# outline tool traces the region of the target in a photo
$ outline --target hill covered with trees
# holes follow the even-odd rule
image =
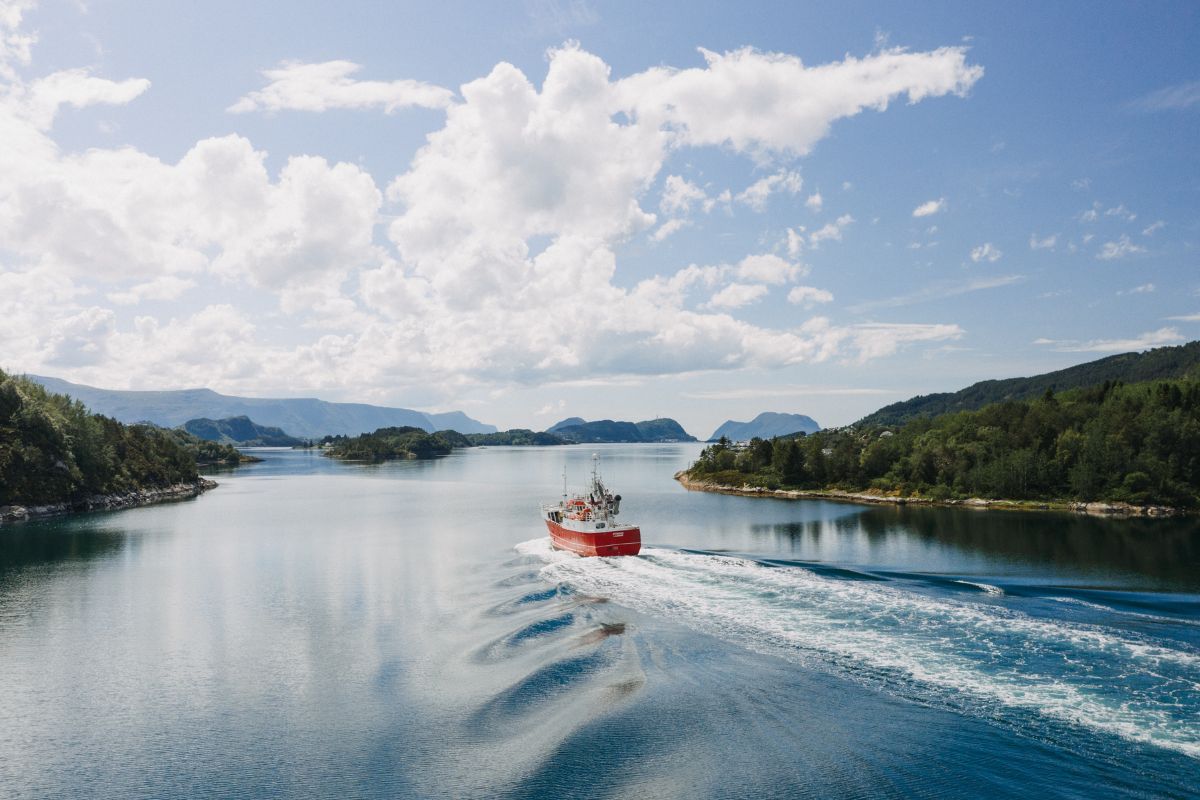
[[[161,429],[168,433],[191,454],[198,467],[222,467],[237,466],[241,464],[258,462],[262,459],[242,453],[231,444],[202,439],[181,429]],[[148,424],[142,427],[158,427]]]
[[[1003,401],[975,410],[912,419],[899,427],[864,423],[809,435],[771,440],[755,439],[743,450],[723,441],[706,448],[686,474],[693,480],[728,485],[748,484],[767,488],[832,489],[922,496],[940,500],[978,498],[1033,500],[1109,501],[1200,508],[1200,380],[1187,379],[1123,384],[1108,381],[1097,386],[1058,393],[1046,390],[1039,398]]]
[[[246,416],[237,416],[217,420],[202,418],[190,420],[181,425],[181,429],[203,440],[243,446],[275,446],[292,447],[304,444],[303,440],[288,435],[279,427],[259,425]]]
[[[410,426],[380,428],[374,432],[352,437],[340,436],[327,437],[321,442],[325,447],[325,454],[337,459],[375,462],[396,459],[427,459],[449,454],[454,448],[471,446],[470,442],[465,436],[454,431],[444,431],[430,433],[421,428]]]
[[[552,446],[566,444],[565,440],[554,433],[544,432],[537,432],[527,429],[512,429],[495,433],[480,433],[464,434],[472,446]]]
[[[983,381],[956,392],[924,395],[886,406],[861,419],[856,425],[897,425],[917,417],[931,417],[950,412],[979,409],[989,404],[1005,401],[1037,398],[1049,390],[1057,391],[1100,385],[1106,381],[1130,383],[1164,379],[1200,378],[1200,340],[1177,346],[1157,348],[1145,352],[1120,354],[1037,376]]]
[[[635,423],[631,422],[610,420],[586,421],[576,417],[563,420],[547,430],[569,443],[628,443],[651,442],[689,442],[697,440],[687,433],[675,420],[668,418],[659,418]]]
[[[127,425],[89,411],[83,403],[60,394],[52,394],[37,382],[0,371],[0,506],[72,503],[97,495],[112,495],[184,485],[201,486],[202,482],[197,470],[197,457],[218,459],[238,456],[236,450],[195,439],[182,432],[165,430],[151,425]]]

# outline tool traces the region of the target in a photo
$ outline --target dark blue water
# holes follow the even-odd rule
[[[0,797],[51,797],[1199,797],[1200,780],[1200,532],[1196,521],[1109,521],[1064,515],[873,507],[688,493],[670,477],[698,451],[693,445],[599,447],[607,480],[624,496],[623,516],[642,525],[647,545],[638,559],[581,559],[549,550],[536,505],[558,496],[563,465],[582,484],[592,450],[489,448],[434,461],[348,466],[305,452],[271,451],[264,463],[219,477],[221,487],[194,501],[0,528]]]

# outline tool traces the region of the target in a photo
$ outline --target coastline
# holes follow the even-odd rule
[[[1086,502],[1064,500],[1052,501],[1025,501],[977,498],[961,500],[940,500],[924,496],[911,495],[906,497],[870,492],[855,492],[832,489],[810,490],[795,490],[773,489],[745,484],[741,487],[692,479],[684,469],[674,475],[675,479],[688,491],[702,491],[751,497],[770,497],[778,499],[815,499],[857,503],[901,506],[912,505],[966,508],[984,510],[1033,511],[1059,511],[1103,517],[1171,517],[1194,513],[1186,509],[1167,506],[1140,506],[1118,502]]]
[[[92,496],[71,501],[33,506],[12,505],[0,506],[0,525],[75,513],[102,510],[117,510],[192,498],[218,486],[217,482],[201,476],[196,482],[175,484],[167,487],[139,489],[127,492]]]

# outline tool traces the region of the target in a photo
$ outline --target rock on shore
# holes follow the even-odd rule
[[[1023,501],[977,498],[961,500],[939,500],[928,497],[912,495],[906,497],[868,492],[853,492],[830,489],[826,490],[775,490],[746,484],[741,486],[723,485],[692,479],[684,470],[675,474],[675,479],[687,489],[745,496],[761,496],[785,499],[823,499],[839,501],[878,504],[905,505],[953,506],[979,509],[1033,511],[1046,510],[1067,511],[1097,516],[1136,516],[1165,517],[1185,514],[1188,510],[1164,506],[1139,506],[1121,502]]]
[[[217,486],[217,482],[201,477],[196,483],[183,483],[161,488],[150,488],[121,493],[92,496],[73,501],[34,506],[9,505],[0,507],[0,524],[16,522],[70,513],[99,510],[113,510],[191,498]]]

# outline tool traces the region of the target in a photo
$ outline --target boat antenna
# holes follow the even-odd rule
[[[562,470],[563,488],[562,496],[564,501],[565,501],[568,495],[567,488],[567,471],[565,462]]]

